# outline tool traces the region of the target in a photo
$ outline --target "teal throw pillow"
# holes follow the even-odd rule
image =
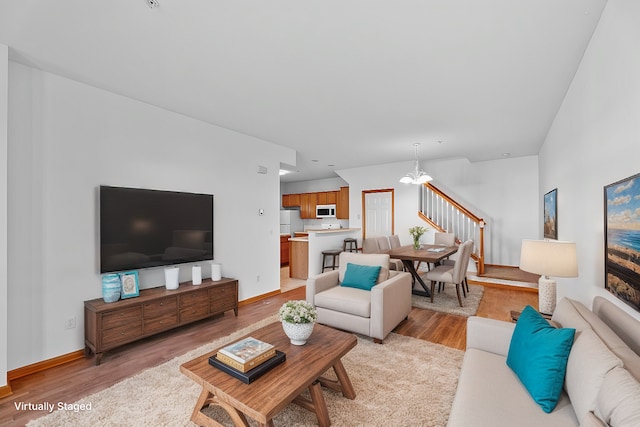
[[[511,340],[506,364],[513,370],[534,400],[546,413],[550,413],[557,405],[564,383],[567,362],[574,338],[575,328],[556,328],[551,325],[531,306],[526,306],[518,320]]]
[[[371,266],[349,263],[348,262],[343,281],[341,286],[361,289],[370,291],[372,287],[376,285],[378,277],[380,272],[381,266]]]

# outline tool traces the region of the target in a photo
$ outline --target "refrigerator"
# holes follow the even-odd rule
[[[280,233],[294,235],[292,234],[298,231],[304,231],[303,222],[300,216],[300,210],[280,210]]]

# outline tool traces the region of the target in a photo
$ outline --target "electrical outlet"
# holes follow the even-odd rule
[[[64,329],[72,329],[76,328],[76,317],[74,316],[66,319],[64,323]]]

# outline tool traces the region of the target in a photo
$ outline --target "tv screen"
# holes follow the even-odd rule
[[[213,195],[105,186],[100,186],[100,273],[129,270],[213,259]]]

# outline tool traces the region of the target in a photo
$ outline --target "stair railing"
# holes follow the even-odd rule
[[[471,256],[476,263],[479,275],[484,274],[484,230],[486,223],[483,219],[474,214],[457,202],[452,198],[430,183],[426,183],[422,187],[420,194],[420,203],[421,209],[418,216],[439,232],[446,232],[455,234],[457,242],[463,242],[470,239],[474,241],[474,247]]]

